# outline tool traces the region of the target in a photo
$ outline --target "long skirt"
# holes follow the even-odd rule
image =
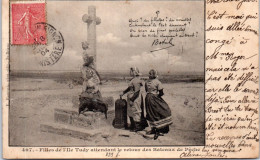
[[[146,112],[146,118],[149,122],[152,128],[162,129],[169,126],[172,122],[171,111],[167,103],[160,97],[151,93],[148,93],[146,96],[145,100]]]

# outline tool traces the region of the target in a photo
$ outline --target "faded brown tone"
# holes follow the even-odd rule
[[[80,129],[73,138],[53,133],[63,133],[68,135],[72,133],[67,124],[59,125],[54,129],[46,125],[42,126],[37,123],[47,120],[53,122],[55,113],[53,103],[62,107],[72,107],[77,103],[74,98],[80,90],[79,86],[50,79],[41,79],[24,78],[8,79],[8,59],[9,55],[8,48],[8,1],[3,1],[3,56],[2,60],[3,102],[3,158],[255,158],[259,157],[259,84],[258,22],[258,1],[209,1],[206,4],[206,24],[205,28],[206,32],[205,79],[207,85],[203,88],[203,83],[176,83],[176,81],[165,83],[165,99],[171,107],[175,124],[171,126],[172,132],[165,137],[161,137],[156,141],[143,139],[142,135],[116,130],[104,124],[100,124],[103,130],[88,135],[84,133],[86,129]],[[51,146],[62,143],[69,144],[73,143],[80,145],[93,144],[134,143],[138,142],[144,144],[161,145],[149,147],[133,147],[129,146],[115,147],[99,147],[95,146],[87,147],[10,147],[8,141],[8,130],[12,131],[10,142],[14,144],[29,144],[36,145],[39,141]],[[26,47],[19,48],[11,47],[11,53],[25,53],[11,57],[10,62],[26,68],[34,62],[30,56],[31,51]],[[153,9],[142,9],[147,2],[123,1],[121,2],[99,2],[101,6],[105,3],[117,6],[129,6],[131,12],[139,17],[142,13],[149,12],[154,13]],[[64,8],[71,8],[70,3],[61,1],[57,2],[53,1],[49,3],[65,3],[49,9],[55,13],[55,17],[48,16],[47,21],[54,22],[58,16],[69,17],[79,13],[78,19],[72,19],[81,23],[82,10],[73,10],[76,12],[62,12],[59,7]],[[124,81],[104,81],[102,92],[118,99],[118,93],[128,84]],[[205,146],[187,146],[185,145],[202,144],[198,139],[202,137],[201,115],[205,115],[201,108],[203,102],[201,89],[205,90],[205,107],[206,129]],[[135,46],[127,43],[122,43],[124,39],[116,38],[114,34],[105,34],[99,41],[104,43],[109,38],[115,41],[120,46],[128,46],[132,54]],[[73,41],[67,48],[80,47],[81,41],[71,38],[82,34],[80,25],[71,21],[75,30],[74,36],[66,36]],[[80,55],[73,60],[69,61],[70,57],[65,56],[60,64],[67,62],[68,66],[73,65],[81,59]],[[171,2],[167,1],[161,2],[155,0],[155,4],[163,4],[163,8],[171,8]],[[108,20],[120,20],[118,15],[111,16],[110,12],[106,12],[105,17],[109,17]],[[107,26],[108,28],[123,34],[129,31]],[[102,62],[102,57],[112,62],[114,53],[108,52],[109,57],[100,56]],[[60,25],[57,29],[65,33],[71,32],[71,27],[62,30]],[[185,12],[190,12],[199,8],[192,5]],[[173,143],[185,146],[161,146],[168,143]],[[84,1],[76,1],[75,6],[83,6]],[[12,99],[9,96],[8,87],[10,82]],[[124,56],[118,55],[117,58],[125,62]],[[20,61],[23,58],[28,60],[28,65]],[[118,65],[108,65],[103,68],[116,67]],[[192,134],[186,134],[188,129],[192,129]],[[191,2],[177,1],[184,5]],[[116,13],[125,12],[122,7]],[[168,56],[165,50],[159,54]],[[140,57],[150,55],[145,53],[136,57]],[[8,97],[13,107],[9,108]],[[120,48],[120,53],[126,50]],[[88,141],[90,136],[93,141]],[[79,54],[75,50],[74,55]],[[135,141],[129,141],[132,137]],[[192,65],[188,68],[194,69]],[[46,131],[53,131],[47,134]],[[63,122],[68,119],[63,118]],[[41,128],[44,132],[39,132]],[[27,135],[32,135],[29,139]],[[86,140],[78,139],[79,137]],[[58,65],[56,69],[61,67]],[[195,107],[198,103],[199,107]]]

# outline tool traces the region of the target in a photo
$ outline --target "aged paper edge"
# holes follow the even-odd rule
[[[63,153],[25,153],[21,152],[21,147],[9,147],[8,144],[9,135],[8,134],[8,114],[6,114],[9,110],[9,103],[8,99],[9,89],[8,75],[9,59],[8,53],[9,47],[9,37],[10,25],[6,19],[9,20],[9,4],[8,0],[3,0],[2,3],[2,10],[3,8],[2,15],[2,19],[4,19],[4,21],[2,21],[2,56],[2,91],[2,117],[3,123],[2,121],[3,131],[3,157],[6,158],[21,158],[25,159],[32,158],[102,158],[106,157],[99,154],[93,154],[75,153],[75,152],[71,154]],[[147,157],[152,158],[168,158],[172,157],[179,158],[177,157],[179,153],[180,152],[172,152],[172,154],[164,155],[163,155],[159,152],[155,153],[152,154],[154,155],[150,155],[142,154],[142,159],[143,158]],[[128,156],[123,155],[119,158],[140,158],[140,154],[137,155],[131,154],[133,155],[126,155]],[[201,150],[204,146],[199,146],[195,148],[200,148]],[[188,146],[184,146],[183,147],[179,147],[177,148],[190,147]],[[245,157],[239,157],[241,158],[245,158],[249,157],[245,155]],[[58,148],[56,147],[47,147],[50,148]],[[108,148],[106,147],[97,147],[100,148]],[[124,147],[119,147],[122,148],[126,148]],[[174,147],[172,148],[176,148],[178,147]],[[256,154],[259,155],[259,153]],[[166,153],[165,151],[164,154]]]

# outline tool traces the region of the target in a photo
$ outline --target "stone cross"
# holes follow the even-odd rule
[[[94,6],[89,6],[88,9],[88,14],[84,14],[82,18],[83,22],[87,23],[87,29],[88,27],[87,34],[87,41],[89,44],[88,53],[89,55],[94,57],[94,68],[96,68],[96,25],[99,25],[101,23],[101,19],[98,17],[96,17],[96,7]]]

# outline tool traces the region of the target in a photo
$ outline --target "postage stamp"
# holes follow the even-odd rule
[[[36,31],[35,24],[39,22],[46,22],[45,7],[45,3],[43,2],[36,2],[32,3],[12,3],[11,6],[11,18],[12,18],[11,22],[12,36],[11,43],[14,45],[28,45],[33,44],[41,38],[42,44],[46,44],[47,39],[42,40],[44,39],[42,38],[47,36],[45,30],[40,30],[43,32],[34,32]]]

